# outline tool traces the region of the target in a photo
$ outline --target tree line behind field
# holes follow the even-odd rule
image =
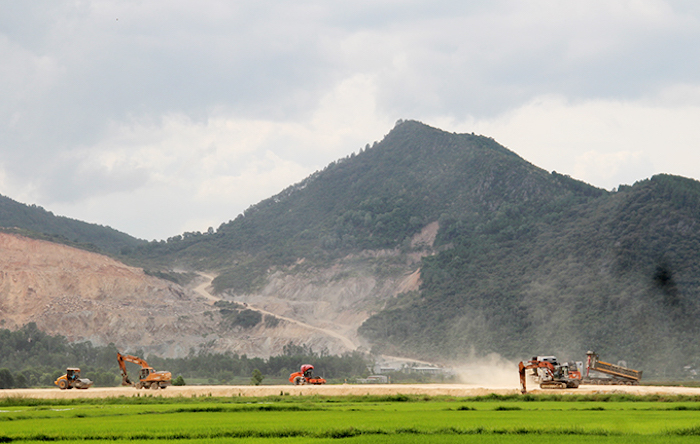
[[[70,343],[64,336],[51,336],[41,331],[33,322],[15,331],[0,328],[0,389],[54,386],[54,381],[64,373],[67,367],[81,367],[81,377],[91,379],[95,386],[117,386],[122,382],[116,357],[119,350],[114,344],[103,346],[93,346],[90,342]],[[265,359],[231,353],[219,354],[202,351],[195,353],[193,349],[188,356],[183,358],[161,358],[153,356],[144,356],[144,352],[138,350],[131,354],[147,359],[149,364],[157,370],[171,371],[174,380],[181,376],[184,381],[192,380],[212,384],[225,384],[249,380],[255,369],[259,370],[264,378],[277,380],[299,370],[301,364],[312,363],[318,373],[328,379],[354,378],[367,374],[367,357],[358,352],[335,356],[315,352],[309,347],[290,344],[284,347],[283,354]],[[137,367],[130,364],[126,371],[137,376]]]

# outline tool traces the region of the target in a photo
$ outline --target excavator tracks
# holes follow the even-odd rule
[[[541,383],[540,384],[540,388],[545,389],[566,389],[568,385],[564,382],[552,381],[546,381]]]

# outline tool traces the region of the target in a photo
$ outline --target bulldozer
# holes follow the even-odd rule
[[[519,363],[520,386],[521,393],[526,394],[526,382],[528,374],[536,380],[542,389],[555,389],[578,388],[581,382],[581,374],[575,364],[563,363],[560,364],[555,356],[535,356],[532,360]]]
[[[172,376],[170,371],[156,371],[144,360],[135,356],[129,355],[123,355],[118,352],[117,357],[118,362],[121,372],[123,386],[133,386],[137,389],[148,388],[155,390],[160,389],[164,389],[172,383]],[[141,366],[139,373],[139,380],[135,383],[130,380],[127,373],[125,362],[130,362]]]
[[[306,364],[301,366],[300,371],[290,374],[289,381],[296,385],[302,385],[311,384],[315,385],[326,384],[326,379],[313,375],[313,371],[314,369],[313,365]]]
[[[70,389],[74,388],[79,389],[86,389],[93,385],[93,383],[90,379],[84,378],[80,378],[80,368],[67,368],[66,373],[58,378],[54,383],[57,386],[62,390]]]

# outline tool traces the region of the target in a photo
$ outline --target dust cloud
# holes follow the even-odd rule
[[[481,358],[473,357],[462,363],[458,363],[452,366],[456,375],[461,383],[466,384],[497,388],[508,388],[510,389],[519,387],[518,362],[510,361],[494,353]]]

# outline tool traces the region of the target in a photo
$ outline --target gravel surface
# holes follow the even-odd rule
[[[386,384],[354,385],[345,384],[341,385],[299,386],[288,385],[266,386],[188,386],[170,387],[164,390],[140,390],[130,387],[91,388],[84,390],[61,390],[57,388],[43,389],[20,389],[0,390],[0,397],[23,397],[57,399],[118,397],[123,396],[141,396],[150,395],[168,397],[212,396],[217,397],[240,396],[252,396],[257,397],[283,394],[293,396],[318,394],[330,396],[353,395],[369,395],[422,394],[433,396],[443,395],[458,396],[481,396],[494,393],[503,395],[519,393],[518,387],[490,387],[462,384]],[[700,388],[696,387],[626,386],[590,386],[582,385],[578,389],[552,390],[532,389],[529,393],[593,394],[598,393],[627,393],[640,395],[653,394],[667,394],[700,395]]]

